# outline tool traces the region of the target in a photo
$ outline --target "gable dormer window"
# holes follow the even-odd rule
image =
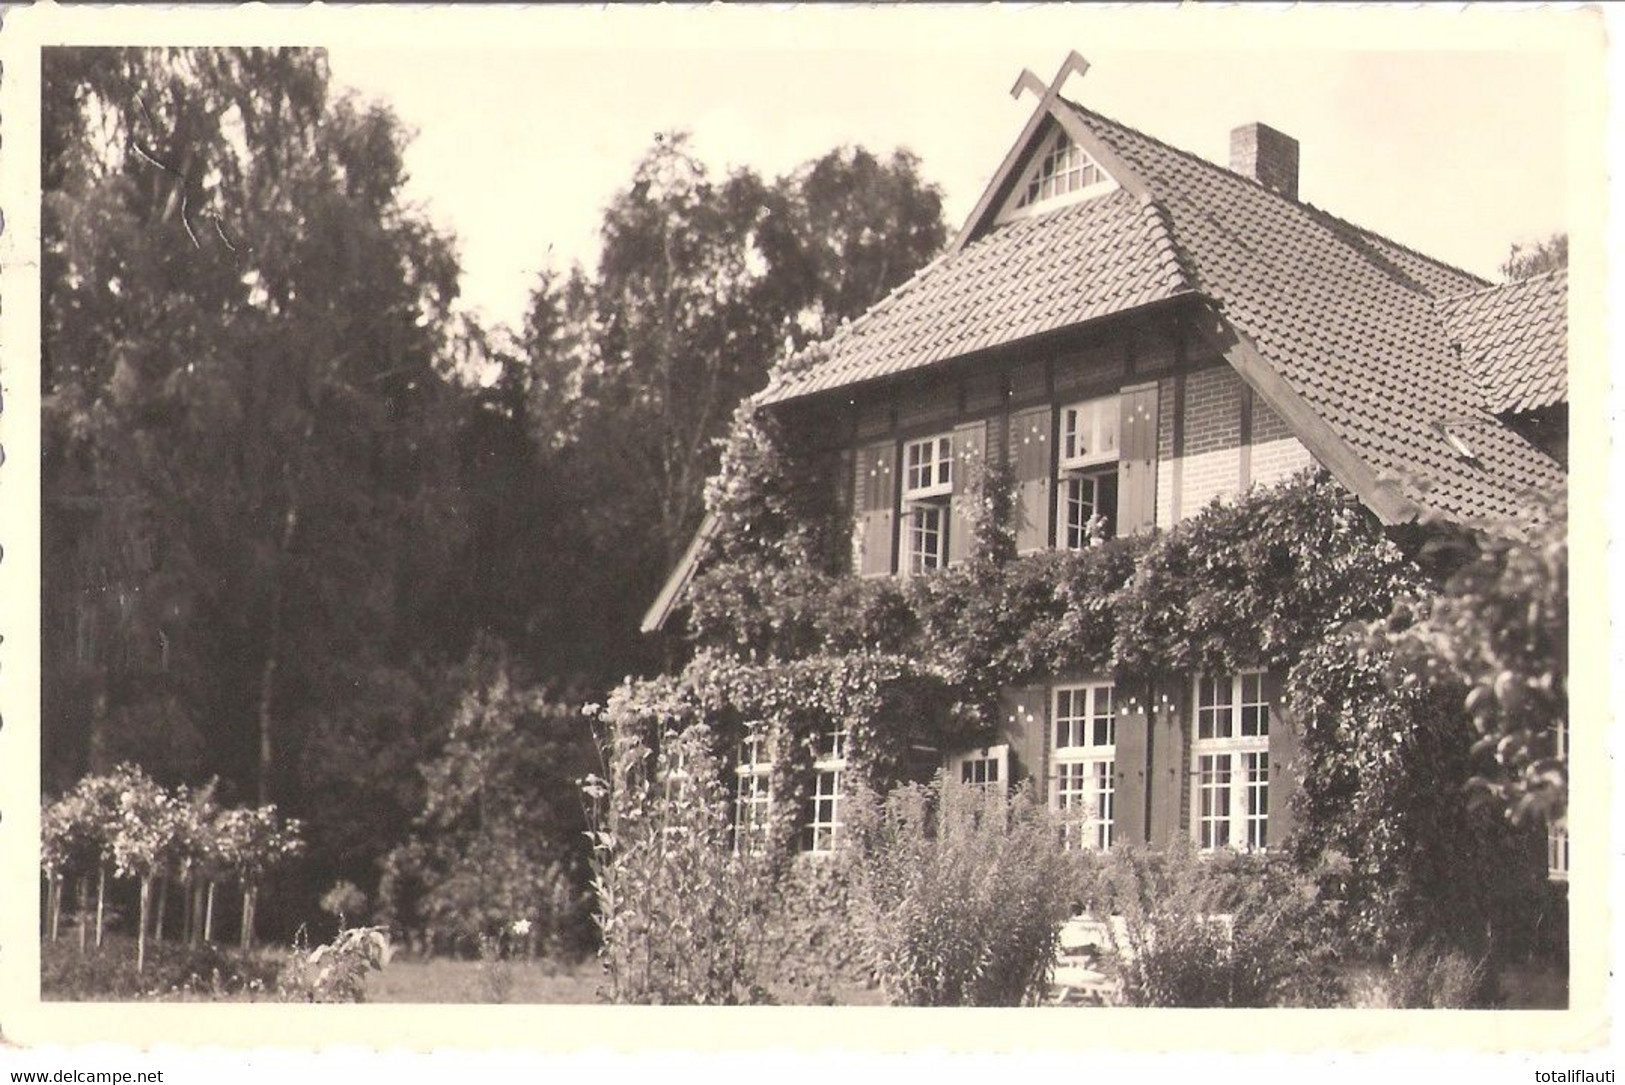
[[[946,566],[948,558],[949,505],[953,490],[953,443],[951,435],[944,434],[906,443],[904,450],[904,472],[903,487],[905,554],[904,571],[906,575],[917,575]]]
[[[1042,153],[1037,155],[1027,174],[1015,189],[1000,218],[1005,221],[1037,213],[1087,196],[1112,184],[1112,179],[1097,162],[1063,131],[1057,130],[1042,144]]]

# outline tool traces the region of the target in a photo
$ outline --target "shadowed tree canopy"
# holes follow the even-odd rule
[[[450,447],[462,396],[447,370],[446,331],[459,271],[450,243],[402,205],[404,131],[389,111],[331,95],[322,54],[295,50],[169,50],[47,49],[44,60],[43,425],[48,784],[133,756],[167,779],[218,773],[227,792],[300,806],[303,740],[318,722],[368,700],[400,701],[396,686],[416,683],[420,657],[434,650],[428,592],[457,544],[461,519]]]
[[[219,778],[222,802],[272,800],[309,823],[310,855],[264,911],[272,933],[311,913],[322,891],[342,877],[376,897],[381,861],[417,824],[421,845],[434,849],[430,767],[446,759],[474,645],[502,654],[519,703],[543,687],[565,702],[594,698],[624,674],[660,664],[662,647],[637,636],[637,618],[694,528],[730,415],[782,354],[832,330],[914,273],[945,241],[940,195],[909,156],[842,148],[773,181],[745,169],[712,177],[680,136],[658,140],[605,210],[598,265],[541,277],[522,329],[487,328],[455,310],[460,270],[452,243],[404,202],[406,132],[389,110],[335,92],[319,50],[73,48],[45,50],[42,83],[44,786],[52,792],[128,758],[165,783]]]
[[[703,513],[703,482],[717,469],[718,445],[738,402],[764,385],[771,365],[786,353],[830,333],[905,281],[940,250],[946,239],[939,189],[921,179],[916,158],[901,150],[884,160],[860,148],[839,148],[771,182],[744,168],[715,179],[680,134],[658,138],[605,212],[602,255],[596,270],[544,275],[533,293],[522,344],[529,361],[534,425],[569,485],[572,545],[593,556],[568,628],[579,633],[604,682],[660,662],[636,634],[639,615],[687,544]]]
[[[1498,270],[1507,281],[1525,279],[1568,267],[1568,237],[1566,233],[1556,233],[1543,240],[1520,244],[1512,244],[1507,257]]]

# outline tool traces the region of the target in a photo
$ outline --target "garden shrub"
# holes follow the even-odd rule
[[[1452,948],[1430,945],[1402,951],[1394,956],[1390,965],[1367,970],[1353,986],[1350,1001],[1357,1009],[1465,1009],[1489,1007],[1494,1004],[1494,975],[1486,960]]]
[[[851,801],[848,824],[854,869],[853,927],[888,999],[892,1004],[1010,1006],[1029,1002],[1043,994],[1058,950],[1060,926],[1070,911],[1071,894],[1059,824],[1026,788],[1009,797],[956,786],[945,787],[940,776],[928,785],[906,784],[882,799],[863,793]]]
[[[46,942],[41,945],[40,991],[43,999],[77,1001],[112,999],[202,997],[273,997],[284,962],[281,955],[264,951],[248,951],[207,943],[188,945],[176,942],[155,942],[148,945],[143,969],[137,970],[135,939],[121,935],[109,935],[100,946],[90,945],[83,951],[65,942]]]
[[[1126,1004],[1145,1007],[1260,1007],[1334,1004],[1340,995],[1337,946],[1329,915],[1316,886],[1279,860],[1222,853],[1202,858],[1186,843],[1158,852],[1123,847],[1100,864],[1091,881],[1104,912],[1121,920],[1113,927],[1112,965]]]
[[[1297,828],[1291,845],[1301,867],[1320,869],[1322,890],[1341,906],[1347,929],[1369,956],[1386,957],[1426,943],[1455,947],[1477,957],[1493,950],[1497,961],[1527,953],[1533,946],[1544,889],[1543,839],[1535,828],[1518,828],[1491,810],[1474,808],[1467,800],[1474,729],[1462,707],[1464,690],[1458,684],[1396,669],[1384,641],[1361,636],[1329,641],[1308,652],[1288,676],[1287,695],[1302,729]]]
[[[706,725],[666,731],[651,745],[637,727],[621,724],[603,739],[605,772],[584,785],[590,804],[593,881],[609,1001],[622,1004],[736,1004],[763,1000],[764,991],[754,967],[780,849],[770,842],[736,852],[732,846],[731,803]]]
[[[875,974],[862,941],[853,934],[852,917],[854,905],[854,864],[849,850],[798,856],[776,884],[769,914],[761,933],[761,951],[755,971],[781,1002],[793,1000],[813,1004],[834,1004],[842,990],[872,986]]]

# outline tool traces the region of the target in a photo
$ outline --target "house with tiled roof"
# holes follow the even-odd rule
[[[1234,129],[1228,167],[1173,147],[1063,97],[1060,86],[1084,63],[1074,55],[1051,86],[1023,74],[1039,103],[949,249],[861,317],[774,374],[756,403],[776,413],[813,415],[844,461],[854,576],[917,577],[967,560],[973,536],[962,483],[978,459],[999,460],[1012,475],[1015,552],[1084,548],[1100,537],[1166,530],[1203,507],[1319,465],[1388,526],[1435,518],[1473,525],[1527,517],[1531,498],[1566,486],[1566,276],[1560,272],[1499,286],[1345,221],[1299,198],[1297,141],[1261,123]],[[1041,687],[1008,691],[998,744],[948,756],[948,770],[978,780],[1033,776],[1059,807],[1084,806],[1096,820],[1098,843],[1164,841],[1186,832],[1202,846],[1263,847],[1283,830],[1287,728],[1270,728],[1282,676],[1255,672],[1190,676],[1130,707],[1105,675],[1064,675]],[[711,522],[646,615],[645,629],[661,627],[679,605]],[[1117,726],[1126,711],[1149,717],[1135,726]]]

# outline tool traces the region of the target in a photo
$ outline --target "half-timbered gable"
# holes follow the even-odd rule
[[[1060,96],[1060,83],[1085,64],[1075,57],[1049,88],[1024,75],[1040,102],[963,228],[945,253],[803,359],[779,371],[755,398],[836,461],[855,577],[921,577],[973,557],[972,482],[997,464],[1011,485],[1010,526],[1017,554],[1088,547],[1105,538],[1166,530],[1202,508],[1320,465],[1390,526],[1433,515],[1464,523],[1518,517],[1530,496],[1565,486],[1566,354],[1563,275],[1499,287],[1334,217],[1299,198],[1297,141],[1260,123],[1235,131],[1229,169],[1182,151]],[[972,782],[1033,778],[1059,809],[1084,808],[1092,828],[1078,844],[1166,843],[1183,834],[1203,847],[1265,848],[1287,831],[1297,730],[1281,705],[1281,674],[1244,669],[1228,674],[1162,674],[1117,685],[1110,674],[1056,674],[1043,684],[1004,690],[991,746],[946,752],[944,767]],[[666,622],[692,569],[692,555],[648,613],[646,629]]]

